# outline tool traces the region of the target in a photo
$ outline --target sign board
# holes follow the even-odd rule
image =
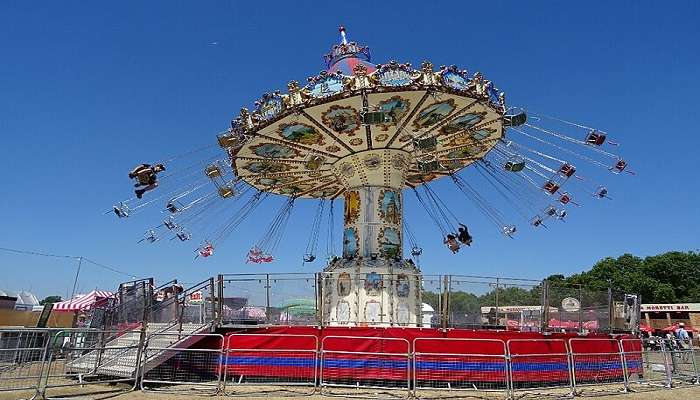
[[[505,313],[513,313],[542,311],[544,307],[538,306],[498,306],[498,312],[502,314]],[[482,314],[486,314],[496,311],[496,307],[482,306],[481,311]],[[549,312],[557,312],[558,310],[554,307],[549,307]]]
[[[568,297],[563,299],[561,305],[563,310],[567,312],[575,312],[579,311],[580,307],[580,302],[576,298]]]
[[[189,303],[193,305],[196,305],[203,304],[204,301],[202,292],[201,291],[197,291],[192,293],[189,295]]]
[[[641,304],[640,308],[642,312],[700,312],[700,303],[676,303],[674,304]]]

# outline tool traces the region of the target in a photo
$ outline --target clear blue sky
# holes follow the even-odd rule
[[[267,204],[209,259],[193,261],[193,245],[167,241],[151,245],[135,243],[155,218],[121,220],[102,214],[113,202],[127,197],[131,186],[125,175],[134,164],[210,144],[242,105],[249,105],[265,91],[284,88],[289,79],[303,80],[323,69],[321,56],[337,39],[337,26],[344,23],[351,39],[370,45],[376,63],[393,59],[418,65],[423,59],[482,71],[507,93],[510,103],[603,128],[623,145],[619,149],[639,175],[612,177],[613,202],[591,202],[572,213],[567,223],[536,231],[524,225],[516,240],[508,240],[487,225],[474,207],[447,185],[436,186],[443,197],[471,226],[476,245],[454,257],[442,246],[438,231],[415,205],[407,204],[407,217],[425,250],[421,261],[425,274],[452,273],[540,278],[553,273],[570,274],[587,268],[600,258],[625,253],[648,255],[669,250],[693,250],[700,247],[698,201],[698,96],[700,92],[699,7],[695,1],[662,4],[658,2],[473,2],[467,3],[383,2],[135,2],[91,3],[68,1],[43,3],[5,2],[0,6],[0,158],[2,185],[0,200],[0,246],[84,256],[135,274],[195,282],[217,273],[316,271],[320,266],[300,265],[307,234],[300,228],[310,216],[313,204],[301,204],[291,219],[297,230],[286,237],[274,265],[246,265],[242,261],[247,248],[259,237],[278,202]],[[76,264],[70,260],[0,254],[0,289],[32,289],[40,295],[65,294],[72,282]],[[87,264],[82,272],[79,289],[112,288],[123,277]]]

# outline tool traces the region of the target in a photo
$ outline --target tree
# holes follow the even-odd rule
[[[62,300],[61,296],[57,296],[53,295],[55,296],[49,296],[40,301],[40,305],[50,304],[55,303],[62,301]]]

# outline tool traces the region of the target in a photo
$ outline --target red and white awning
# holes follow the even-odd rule
[[[98,303],[110,298],[114,298],[113,292],[92,290],[94,291],[84,295],[77,296],[70,300],[54,303],[53,311],[86,311],[91,309]]]

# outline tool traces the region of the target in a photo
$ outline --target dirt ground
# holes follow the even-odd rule
[[[207,400],[231,398],[222,395],[204,394],[200,392],[184,391],[177,393],[168,391],[154,392],[130,391],[128,386],[119,384],[113,385],[96,384],[83,387],[74,387],[54,389],[47,393],[50,398],[71,399],[82,399],[147,400],[166,400],[170,399],[179,400]],[[661,389],[638,391],[633,393],[607,394],[601,392],[589,391],[583,396],[598,399],[635,400],[673,400],[700,399],[700,386],[687,386],[670,389]],[[252,398],[274,400],[293,398],[319,400],[338,399],[338,396],[331,397],[319,395],[303,396],[310,393],[310,388],[299,388],[289,392],[280,391],[276,392],[267,392],[261,387],[259,392],[252,388],[248,388],[247,392],[239,394],[236,398]],[[29,399],[35,394],[31,391],[23,391],[21,392],[0,392],[0,400],[12,400]],[[504,395],[476,396],[465,393],[461,396],[454,392],[438,394],[437,398],[463,398],[474,399],[478,398],[495,399],[504,399]],[[527,399],[552,398],[556,397],[530,394]],[[365,391],[364,394],[372,394]],[[342,395],[339,397],[351,397]],[[354,392],[351,390],[348,395]]]

